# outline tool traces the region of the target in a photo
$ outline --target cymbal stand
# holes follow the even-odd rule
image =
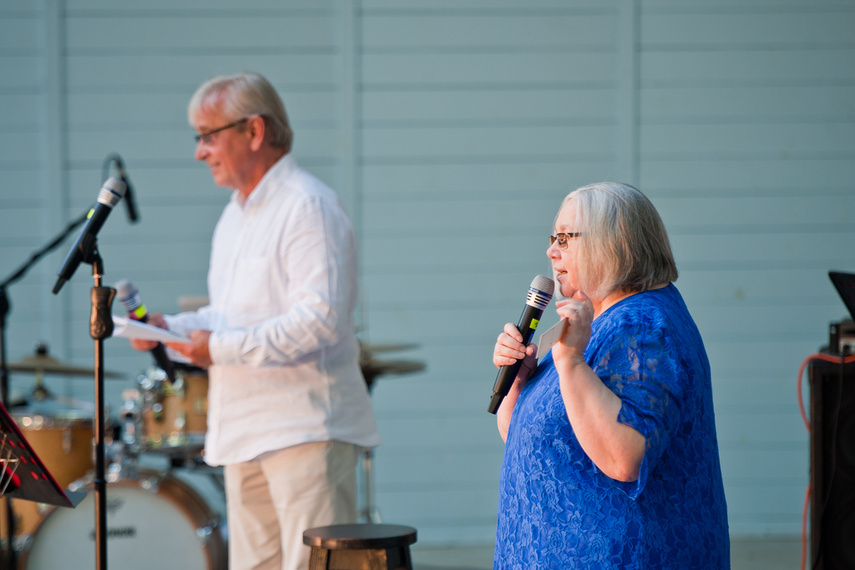
[[[363,491],[363,507],[360,512],[359,519],[367,523],[380,523],[381,519],[379,511],[373,503],[373,477],[372,473],[373,455],[373,449],[367,447],[362,454],[362,465],[363,475],[362,479]]]
[[[380,523],[381,519],[379,511],[374,504],[373,491],[373,475],[372,471],[373,461],[373,448],[365,448],[362,453],[362,484],[363,506],[359,514],[359,519],[364,522],[369,523]],[[373,393],[374,381],[377,375],[375,372],[363,366],[363,374],[369,394]]]

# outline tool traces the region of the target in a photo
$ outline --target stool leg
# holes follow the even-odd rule
[[[330,552],[328,549],[319,547],[312,547],[311,550],[308,566],[308,570],[327,570],[329,566],[329,558]]]

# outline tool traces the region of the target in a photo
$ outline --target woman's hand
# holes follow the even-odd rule
[[[576,364],[584,364],[584,353],[590,340],[591,330],[591,324],[594,318],[594,309],[593,304],[589,297],[582,291],[576,291],[572,298],[556,301],[557,312],[563,323],[562,333],[558,341],[552,348],[553,357],[556,363],[565,362]]]
[[[523,337],[517,326],[507,322],[502,333],[498,336],[493,355],[493,363],[498,368],[515,364],[519,360],[523,360],[517,379],[526,380],[535,367],[536,363],[537,346],[532,343],[527,346],[523,344]]]
[[[498,428],[503,441],[506,441],[511,418],[515,404],[522,388],[536,366],[537,354],[537,348],[536,344],[523,345],[523,337],[517,326],[507,322],[502,333],[498,336],[493,355],[493,363],[498,368],[515,364],[518,360],[522,360],[521,366],[516,378],[508,393],[504,398],[496,414]]]

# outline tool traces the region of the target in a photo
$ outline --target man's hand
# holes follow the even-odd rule
[[[211,331],[205,330],[194,330],[187,335],[191,340],[186,343],[166,343],[169,347],[185,356],[198,366],[205,369],[209,368],[212,363],[209,350],[209,339],[211,335]]]

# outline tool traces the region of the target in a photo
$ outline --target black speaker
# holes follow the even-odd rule
[[[811,568],[815,570],[855,570],[855,363],[844,365],[815,360],[809,367],[811,435],[810,439],[811,529]]]

